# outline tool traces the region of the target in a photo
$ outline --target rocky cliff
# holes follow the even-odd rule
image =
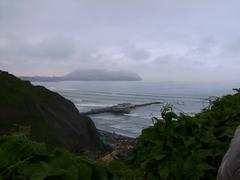
[[[77,151],[100,151],[103,147],[99,140],[98,134],[95,126],[91,119],[85,116],[80,115],[73,103],[58,94],[40,86],[33,86],[30,82],[21,80],[6,72],[0,71],[0,132],[4,133],[15,130],[19,130],[18,125],[31,127],[30,135],[33,140],[44,142],[50,145],[64,147],[70,150]]]

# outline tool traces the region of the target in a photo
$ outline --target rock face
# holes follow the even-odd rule
[[[93,152],[101,150],[103,147],[101,143],[95,126],[91,119],[85,116],[80,115],[73,103],[56,93],[52,92],[41,86],[33,86],[30,82],[21,80],[6,72],[0,71],[0,132],[6,133],[15,129],[16,131],[16,125],[30,126],[31,130],[30,137],[34,140],[46,143],[53,146],[65,147],[66,148],[73,151],[85,150]]]
[[[218,171],[217,180],[239,180],[240,178],[240,128],[238,127],[235,132],[234,136],[232,140],[229,148],[227,152],[223,158],[221,165]]]

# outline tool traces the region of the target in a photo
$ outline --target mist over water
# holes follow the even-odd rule
[[[138,104],[156,101],[172,104],[176,113],[183,112],[190,115],[200,112],[203,108],[209,106],[209,96],[219,97],[224,95],[233,93],[232,88],[239,87],[240,83],[208,83],[176,82],[146,82],[142,81],[134,82],[110,82],[106,81],[102,82],[98,81],[96,82],[90,81],[72,81],[66,82],[35,82],[35,84],[45,86],[51,90],[59,93],[74,103],[80,112],[84,112],[92,109],[101,108],[114,105],[121,103],[127,103]],[[119,114],[105,113],[90,116],[95,123],[96,127],[100,129],[125,135],[133,137],[137,137],[143,129],[152,125],[152,117],[160,115],[161,104],[156,104],[148,106],[133,109],[130,114]]]

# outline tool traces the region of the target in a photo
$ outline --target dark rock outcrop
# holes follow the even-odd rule
[[[33,140],[44,142],[52,146],[64,147],[73,151],[90,151],[92,152],[101,150],[103,147],[100,141],[95,125],[90,118],[79,114],[77,109],[73,103],[56,93],[52,92],[41,86],[33,86],[30,82],[21,80],[6,72],[0,71],[0,132],[5,133],[17,129],[15,125],[28,126],[32,127],[30,135]]]

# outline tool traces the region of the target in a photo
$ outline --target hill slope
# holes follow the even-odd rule
[[[43,141],[54,146],[62,146],[71,150],[79,150],[96,151],[101,149],[102,145],[99,140],[97,131],[94,124],[90,118],[80,115],[73,103],[56,93],[52,92],[41,86],[33,86],[30,82],[21,80],[6,72],[0,71],[0,132],[9,132],[16,128],[15,124],[26,126],[31,126],[31,138],[38,141]]]

